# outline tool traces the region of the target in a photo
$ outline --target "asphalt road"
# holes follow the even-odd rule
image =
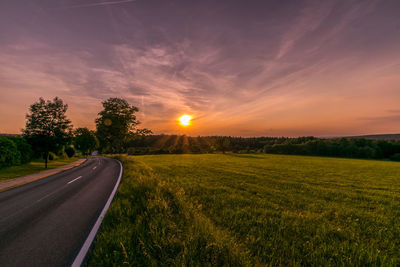
[[[74,260],[107,201],[117,181],[120,171],[120,166],[118,162],[112,159],[94,156],[80,166],[58,174],[15,188],[0,193],[0,266],[70,266]]]

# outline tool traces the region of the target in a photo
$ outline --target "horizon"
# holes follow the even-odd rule
[[[400,16],[400,1],[390,1],[255,1],[250,4],[243,1],[232,1],[228,4],[215,1],[190,2],[186,1],[96,1],[18,1],[4,0],[0,5],[0,133],[15,134],[25,127],[25,116],[29,107],[41,97],[51,99],[57,96],[69,105],[67,115],[75,128],[82,127],[95,128],[94,121],[101,108],[101,102],[110,97],[121,97],[140,109],[136,116],[142,123],[139,127],[149,128],[156,134],[199,136],[284,137],[312,136],[319,137],[343,137],[400,133]],[[177,120],[183,113],[193,117],[193,124],[185,128],[178,125]]]
[[[307,136],[255,136],[233,136],[235,135],[219,136],[222,137],[243,138],[292,138],[311,137],[323,139],[347,138],[359,138],[374,137],[395,136],[399,138],[400,138],[400,133],[390,133],[386,134],[367,134],[363,135],[345,136],[311,136],[313,135]],[[174,135],[181,136],[185,136],[194,138],[199,137],[218,137],[218,135],[201,135],[195,136],[183,134],[179,135],[180,134],[165,134],[163,133],[155,134],[154,133],[150,135],[168,135],[172,136]],[[21,134],[11,133],[0,133],[0,135],[11,136],[22,136],[22,132]]]

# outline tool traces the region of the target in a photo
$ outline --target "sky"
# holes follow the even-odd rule
[[[0,0],[0,133],[19,133],[25,125],[25,116],[30,105],[40,98],[51,99],[57,96],[69,105],[67,114],[74,126],[95,129],[94,121],[102,107],[101,102],[111,97],[121,97],[139,108],[138,116],[142,127],[150,128],[155,134],[258,136],[340,136],[387,133],[400,133],[400,0],[378,1],[320,1],[280,0],[274,1],[168,0]],[[192,126],[180,127],[176,120],[183,114],[193,115]]]

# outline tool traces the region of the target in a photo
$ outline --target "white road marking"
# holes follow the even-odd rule
[[[64,189],[67,185],[83,177],[81,176],[80,176],[75,179],[71,181],[54,191],[45,195],[39,199],[29,205],[26,206],[13,213],[8,216],[1,218],[0,217],[0,222],[6,221],[6,219],[8,219],[18,214],[19,214],[35,205],[35,204],[40,202],[45,199],[59,192]]]
[[[44,199],[45,199],[50,196],[55,194],[62,190],[63,188],[67,186],[68,185],[65,185],[59,188],[59,189],[52,192],[44,196],[35,202],[40,202]]]
[[[92,170],[94,170],[98,167],[96,166],[92,168],[94,169]]]
[[[83,177],[81,176],[78,177],[74,179],[67,183],[70,184]]]
[[[123,171],[123,167],[120,161],[117,162],[120,164],[120,173],[116,184],[109,198],[97,220],[90,233],[75,259],[71,266],[72,267],[80,267],[82,264],[88,252],[88,251],[92,244],[101,224],[108,209],[114,197],[120,183]]]
[[[14,216],[23,212],[23,211],[28,209],[35,205],[35,204],[40,202],[48,197],[57,193],[63,189],[63,188],[67,186],[67,184],[66,184],[60,188],[59,189],[52,192],[48,194],[47,194],[41,198],[37,200],[31,204],[24,207],[20,209],[16,212],[5,217],[0,219],[0,222],[5,221],[10,218]]]

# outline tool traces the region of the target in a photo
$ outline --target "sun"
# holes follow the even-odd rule
[[[185,114],[183,115],[178,119],[181,125],[184,126],[188,126],[192,123],[191,122],[192,117],[189,115]]]

